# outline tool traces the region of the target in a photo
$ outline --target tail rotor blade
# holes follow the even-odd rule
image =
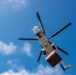
[[[41,19],[38,12],[36,13],[39,23],[43,33],[45,34],[45,32]]]
[[[69,23],[62,28],[56,32],[51,36],[50,35],[49,40],[50,38],[55,36],[62,31],[72,24],[70,21]]]
[[[57,46],[58,49],[67,55],[70,55],[68,53],[59,47]]]
[[[17,38],[20,40],[38,40],[35,38]]]
[[[39,62],[42,54],[42,51],[41,51],[38,58],[37,62]]]

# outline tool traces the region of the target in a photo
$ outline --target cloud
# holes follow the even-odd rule
[[[9,44],[3,43],[5,42],[0,41],[0,53],[4,55],[9,55],[13,54],[16,50],[17,47],[11,42]]]
[[[25,69],[20,68],[22,69],[20,69],[16,72],[15,72],[11,69],[7,71],[0,74],[1,75],[72,75],[70,74],[66,74],[63,72],[62,72],[60,67],[58,66],[54,68],[48,67],[50,66],[46,66],[44,67],[43,65],[39,65],[37,69],[35,71],[31,72]]]
[[[14,60],[9,60],[7,61],[7,65],[8,65],[13,68],[17,67],[17,64],[18,60],[16,59],[12,59]]]
[[[1,41],[0,42],[0,53],[3,55],[10,55],[15,53],[16,51],[17,53],[17,49],[20,48],[20,51],[23,55],[23,53],[30,57],[32,57],[32,51],[31,53],[32,46],[33,45],[27,42],[26,41],[23,45],[23,47],[20,47],[15,45],[11,42],[8,44]],[[18,51],[18,53],[19,53],[19,52]]]
[[[3,9],[7,7],[7,8],[18,9],[24,6],[25,6],[27,1],[25,0],[1,0],[0,3],[1,4]]]
[[[21,50],[22,50],[22,52],[26,54],[26,55],[31,57],[32,56],[31,52],[32,46],[30,43],[25,42]]]
[[[12,59],[7,61],[7,64],[11,70],[11,68],[16,71],[17,71],[17,69],[23,68],[23,65],[20,64],[18,59]]]

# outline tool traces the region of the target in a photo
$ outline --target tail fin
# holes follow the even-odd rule
[[[64,67],[60,61],[60,65],[61,67],[64,71],[70,68],[72,65],[69,65]]]

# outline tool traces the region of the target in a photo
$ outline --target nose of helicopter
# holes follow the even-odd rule
[[[39,26],[34,26],[33,29],[34,33],[36,34],[40,32],[41,30],[37,27]]]

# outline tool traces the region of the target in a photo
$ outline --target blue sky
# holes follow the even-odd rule
[[[76,70],[76,59],[75,61],[76,53],[76,45],[75,47],[76,39],[76,19],[76,1],[74,0],[38,0],[39,1],[35,0],[0,0],[0,75],[58,75],[76,75],[75,68]],[[69,22],[72,22],[72,25],[70,26],[62,32],[58,34],[58,35],[53,38],[52,38],[49,40],[53,42],[65,50],[69,53],[69,56],[67,56],[64,54],[60,52],[57,53],[63,58],[62,64],[66,66],[66,65],[71,64],[72,64],[72,68],[71,68],[64,73],[60,66],[58,65],[54,68],[53,68],[44,60],[45,58],[45,56],[43,55],[40,62],[38,63],[36,62],[41,48],[39,44],[39,42],[35,41],[19,41],[18,38],[21,37],[35,37],[35,36],[31,30],[32,30],[33,26],[37,25],[38,27],[39,25],[38,20],[36,16],[36,12],[38,11],[39,12],[46,32],[46,36],[48,37],[54,33],[56,31],[62,27]]]

